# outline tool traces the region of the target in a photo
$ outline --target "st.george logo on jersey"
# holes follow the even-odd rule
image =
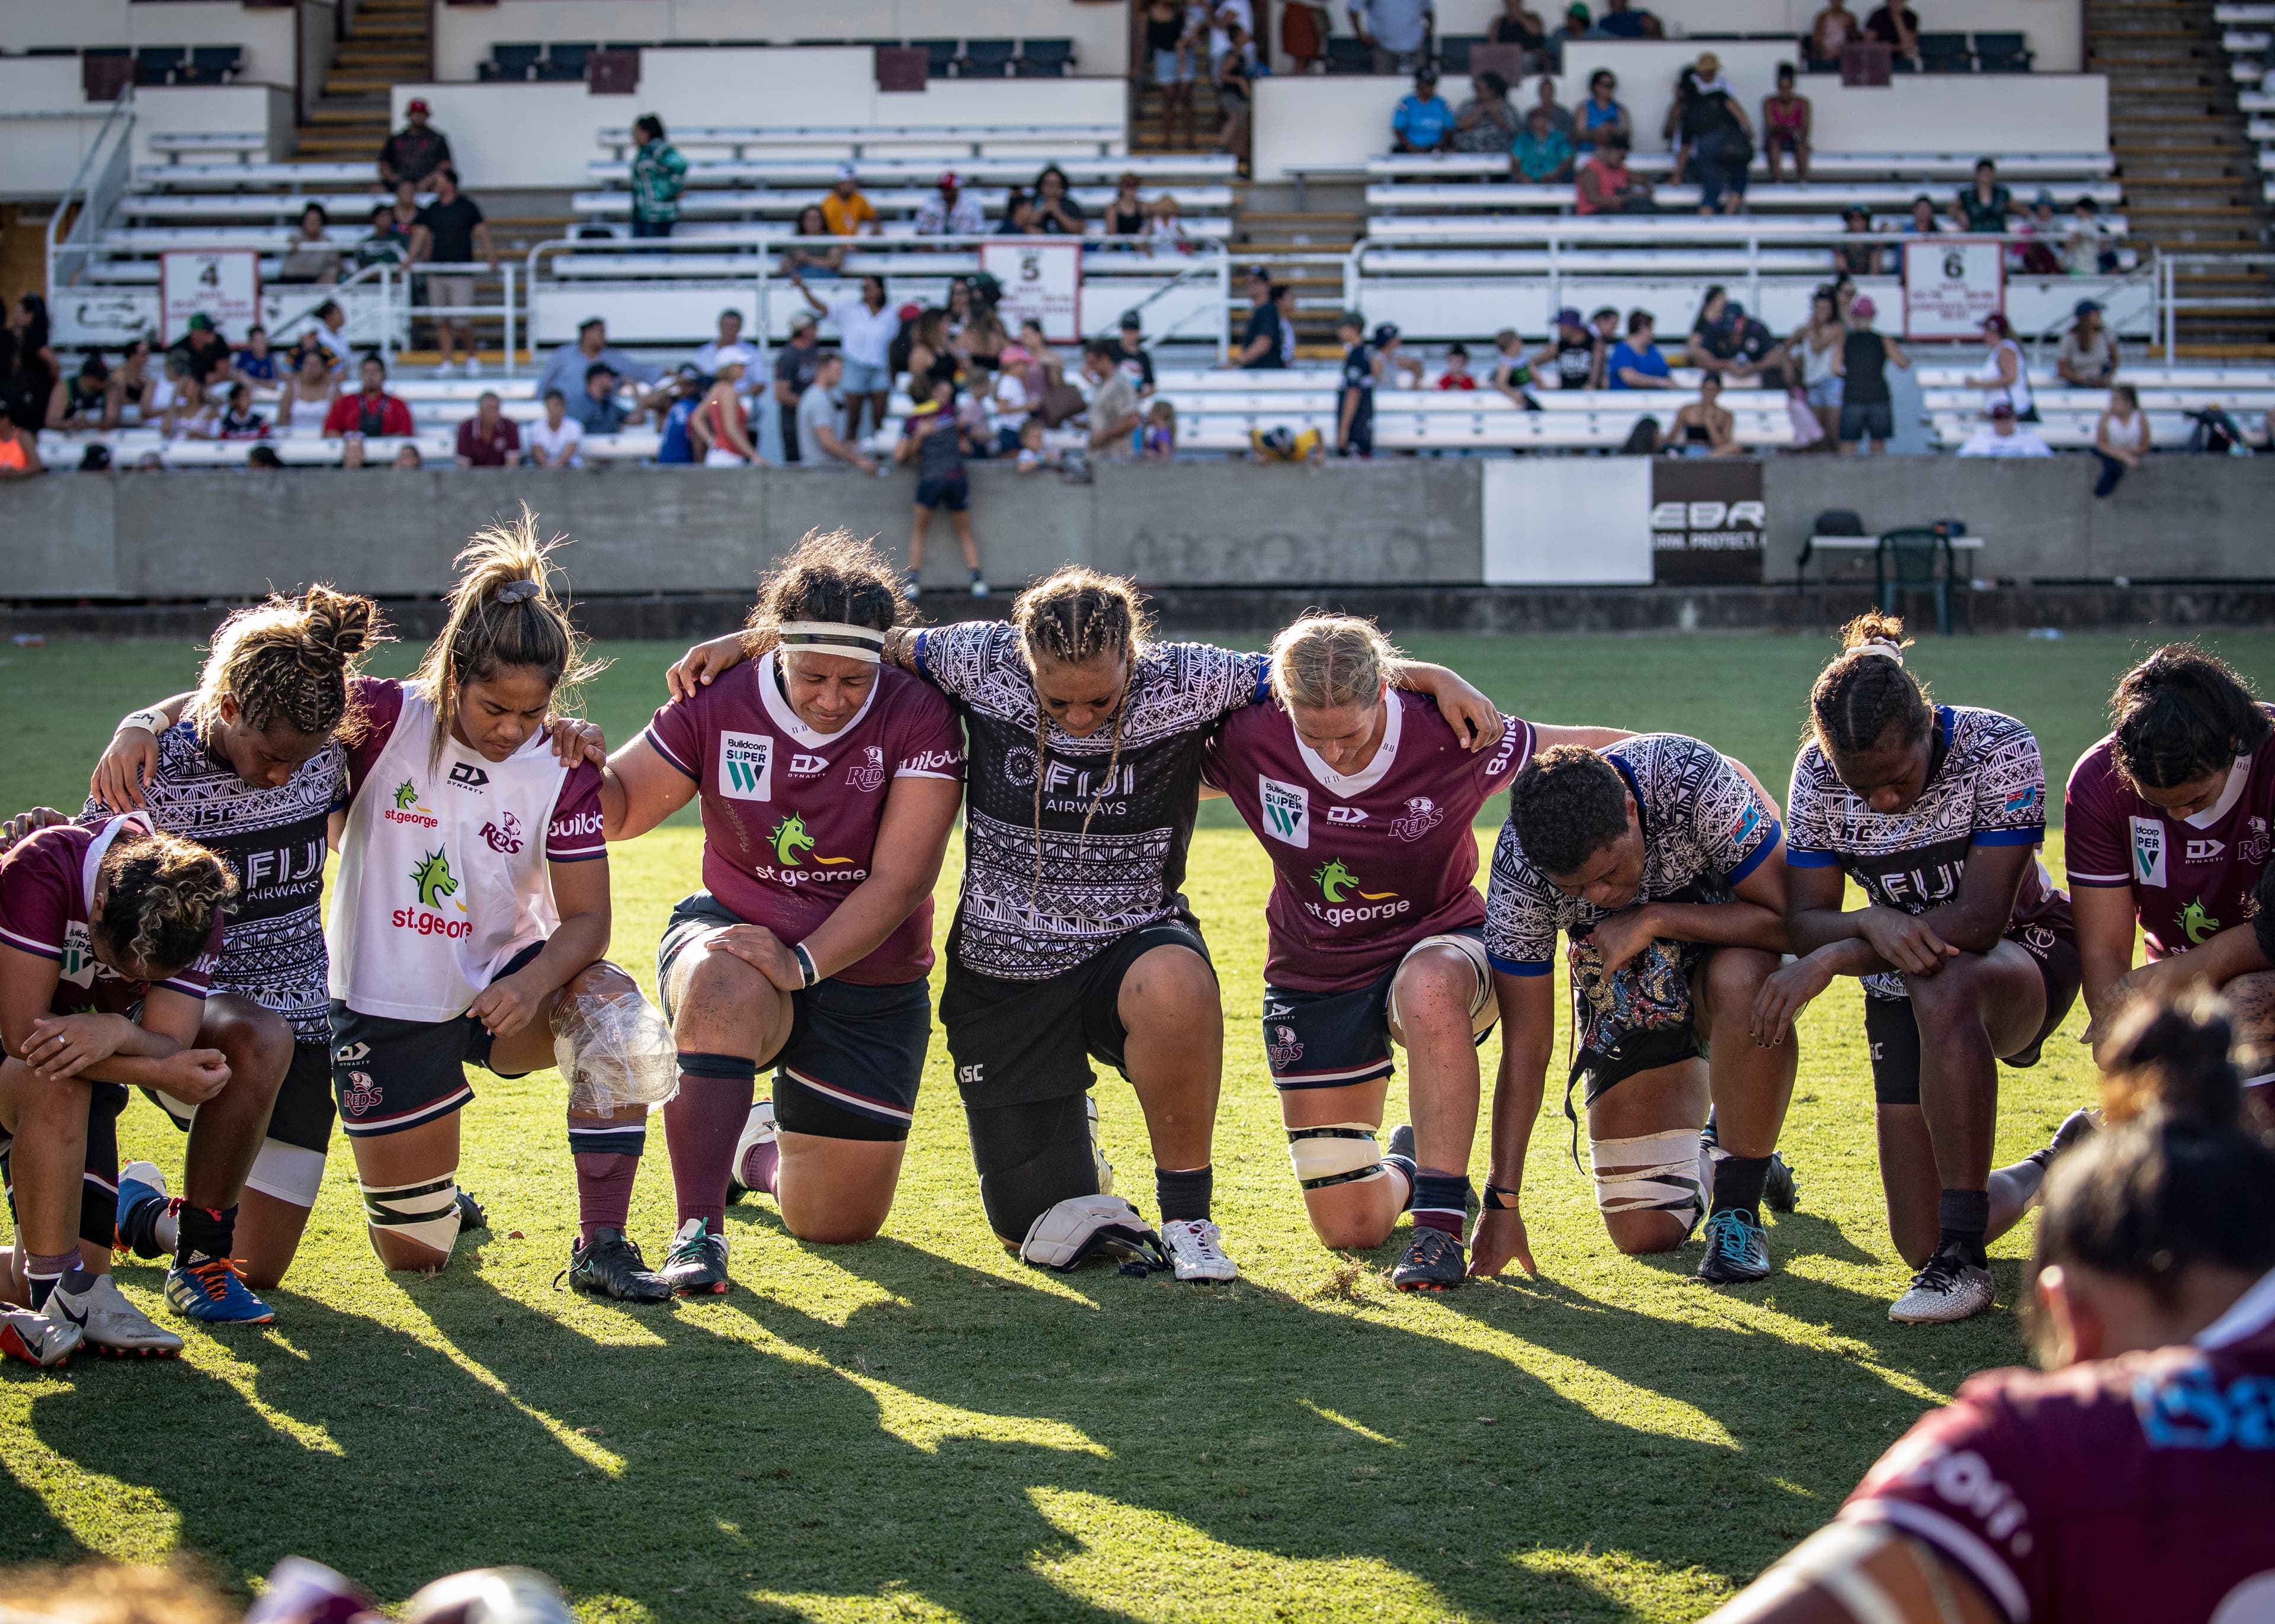
[[[1269,836],[1292,847],[1308,849],[1309,812],[1308,792],[1304,788],[1259,774],[1259,786],[1265,830]]]
[[[775,741],[771,736],[722,731],[719,736],[718,792],[722,797],[760,801],[771,800],[771,774]]]

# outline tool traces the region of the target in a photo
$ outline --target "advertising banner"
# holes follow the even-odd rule
[[[1654,581],[1664,584],[1758,585],[1763,579],[1766,523],[1762,463],[1753,458],[1660,458],[1652,460],[1651,525]]]

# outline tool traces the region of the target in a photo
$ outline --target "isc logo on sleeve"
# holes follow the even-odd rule
[[[2162,820],[2134,816],[2129,819],[2130,826],[2134,878],[2137,884],[2160,888],[2166,885],[2165,830]]]
[[[722,731],[719,738],[718,792],[722,797],[760,801],[771,800],[771,765],[775,741],[771,736]]]
[[[1309,810],[1307,789],[1258,774],[1265,835],[1292,847],[1308,850]]]

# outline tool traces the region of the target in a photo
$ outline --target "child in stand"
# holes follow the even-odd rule
[[[1176,424],[1174,405],[1168,401],[1157,398],[1152,403],[1141,434],[1141,454],[1144,458],[1155,460],[1172,460],[1175,454]]]
[[[1445,368],[1436,386],[1440,390],[1476,390],[1478,381],[1469,369],[1469,352],[1464,345],[1456,344],[1450,346],[1447,351]]]

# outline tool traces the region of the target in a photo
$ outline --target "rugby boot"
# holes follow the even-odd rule
[[[486,1211],[465,1190],[460,1189],[456,1193],[456,1205],[459,1219],[459,1229],[461,1234],[478,1231],[488,1231],[490,1227]]]
[[[1222,1250],[1221,1230],[1211,1220],[1170,1220],[1160,1225],[1160,1236],[1170,1256],[1175,1277],[1180,1281],[1228,1281],[1239,1278],[1237,1266]]]
[[[1798,1180],[1780,1152],[1772,1152],[1764,1187],[1763,1197],[1764,1205],[1772,1210],[1782,1213],[1789,1213],[1796,1210],[1798,1199]]]
[[[274,1319],[273,1311],[244,1284],[239,1265],[231,1258],[203,1258],[193,1264],[178,1263],[167,1272],[164,1288],[168,1304],[183,1316],[208,1324],[267,1324]]]
[[[48,1307],[41,1311],[0,1306],[0,1353],[42,1369],[56,1369],[66,1364],[72,1354],[83,1345],[84,1326],[58,1308],[51,1292]]]
[[[161,1221],[177,1210],[179,1202],[169,1197],[162,1171],[146,1159],[129,1162],[120,1175],[115,1224],[114,1250],[129,1250],[139,1258],[154,1259],[171,1254],[173,1241],[158,1234]]]
[[[774,1171],[779,1165],[778,1127],[771,1099],[755,1100],[752,1107],[734,1152],[729,1180],[729,1205],[732,1205],[747,1193],[770,1194]]]
[[[1705,1253],[1696,1273],[1696,1278],[1712,1285],[1750,1283],[1765,1278],[1771,1271],[1766,1233],[1752,1212],[1729,1207],[1709,1215],[1704,1230]]]
[[[572,1244],[571,1264],[565,1273],[570,1285],[578,1291],[617,1301],[645,1304],[669,1301],[674,1288],[647,1266],[637,1245],[614,1227],[595,1227],[589,1245]]]
[[[110,1274],[97,1275],[84,1292],[73,1293],[58,1285],[49,1302],[64,1299],[65,1313],[83,1325],[83,1347],[110,1356],[132,1357],[170,1356],[179,1354],[185,1346],[182,1337],[155,1324],[122,1294]]]
[[[729,1288],[727,1236],[709,1231],[703,1220],[692,1218],[683,1224],[657,1276],[673,1294],[679,1295],[724,1295]]]
[[[1414,1227],[1405,1251],[1391,1273],[1391,1285],[1399,1291],[1444,1291],[1461,1286],[1467,1275],[1466,1253],[1459,1239],[1444,1230],[1427,1227]]]
[[[2048,1144],[2031,1153],[2026,1159],[2035,1162],[2043,1169],[2050,1169],[2054,1161],[2078,1143],[2098,1129],[2100,1124],[2098,1112],[2091,1107],[2082,1107],[2072,1112],[2060,1124]]]
[[[1973,1263],[1956,1244],[1939,1248],[1915,1276],[1908,1289],[1890,1307],[1890,1319],[1908,1324],[1950,1323],[1969,1318],[1993,1305],[1995,1285],[1988,1267]]]

